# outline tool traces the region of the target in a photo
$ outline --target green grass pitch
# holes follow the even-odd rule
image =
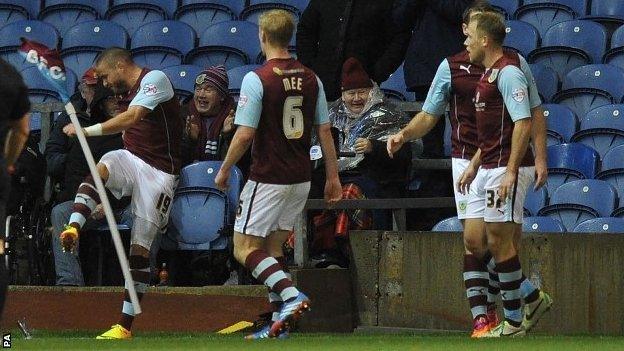
[[[298,351],[303,350],[353,350],[357,351],[372,350],[454,350],[511,351],[564,350],[569,351],[580,350],[595,351],[624,350],[624,337],[572,336],[530,336],[523,338],[495,340],[471,340],[468,336],[456,334],[412,335],[405,334],[397,335],[327,334],[297,334],[286,340],[245,341],[240,334],[224,336],[213,334],[188,334],[138,333],[132,340],[112,341],[93,340],[95,334],[79,333],[55,333],[41,332],[35,333],[33,339],[25,340],[17,332],[13,332],[12,349],[21,350],[142,350],[233,350],[237,351],[270,350]]]

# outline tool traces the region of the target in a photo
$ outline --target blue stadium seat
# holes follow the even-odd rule
[[[389,99],[397,101],[414,101],[414,97],[413,93],[407,91],[407,89],[404,77],[403,65],[401,65],[387,80],[381,83],[380,87],[382,91]]]
[[[168,20],[166,21],[157,21],[146,24],[137,29],[131,38],[131,46],[133,58],[138,65],[158,69],[170,66],[180,65],[184,56],[194,48],[196,39],[195,31],[188,25],[179,21]]]
[[[581,122],[579,130],[571,139],[574,142],[579,142],[591,147],[599,153],[602,159],[611,148],[624,144],[624,104],[617,104],[615,105],[608,105],[602,106],[590,111]]]
[[[202,67],[191,65],[177,65],[179,66],[174,66],[163,68],[163,72],[169,77],[176,93],[180,97],[184,100],[194,94],[195,79],[202,72]]]
[[[592,109],[605,105],[620,102],[624,94],[624,69],[619,68],[611,65],[599,64],[594,65],[589,65],[577,68],[567,74],[562,83],[562,90],[553,97],[553,102],[562,104],[570,108],[579,117],[584,116]]]
[[[432,229],[433,232],[463,232],[463,227],[460,220],[455,216],[456,217],[451,217],[443,220],[437,223]]]
[[[522,2],[519,0],[490,0],[489,3],[500,12],[504,14],[506,19],[512,19],[514,16],[514,14]]]
[[[577,130],[578,121],[573,111],[564,105],[556,104],[544,104],[543,107],[547,123],[547,144],[548,146],[566,143],[570,142],[571,138]]]
[[[164,20],[172,17],[177,5],[177,0],[112,0],[111,5],[106,14],[106,19],[114,21],[124,27],[131,36],[134,34],[135,30],[144,24],[155,21]]]
[[[181,5],[175,12],[174,18],[190,25],[198,33],[202,33],[210,26],[217,23],[227,21],[236,20],[243,9],[245,4],[245,0],[182,0]]]
[[[100,52],[109,47],[118,47],[127,48],[128,36],[124,28],[114,22],[102,20],[96,20],[81,23],[71,27],[66,33],[63,38],[61,55],[65,65],[80,75],[93,65],[94,60]]]
[[[223,64],[228,70],[238,66],[254,63],[260,52],[261,52],[258,37],[258,28],[255,24],[244,21],[229,21],[216,24],[211,26],[200,36],[199,47],[191,51],[186,58],[186,63],[205,67]]]
[[[611,217],[624,218],[624,207],[620,207],[616,209],[611,213]]]
[[[218,161],[206,161],[196,163],[185,167],[181,170],[180,181],[172,202],[169,224],[168,236],[177,241],[179,250],[222,250],[227,248],[230,240],[228,231],[230,231],[235,219],[239,201],[239,196],[243,183],[242,174],[238,168],[234,167],[230,174],[229,185],[227,192],[219,191],[213,182],[222,163]]]
[[[566,232],[566,228],[562,225],[560,221],[550,217],[538,216],[531,217],[525,217],[523,220],[522,231],[528,233],[532,232],[543,233],[541,232],[550,233],[561,233]]]
[[[39,19],[55,26],[59,32],[63,36],[69,28],[78,23],[95,20],[101,18],[105,13],[108,7],[108,0],[45,0],[45,8],[39,13]]]
[[[32,20],[25,20],[9,23],[0,29],[0,56],[20,70],[28,66],[23,57],[19,54],[18,49],[21,44],[20,37],[24,37],[44,44],[50,48],[57,48],[59,41],[59,35],[56,29],[51,25],[44,22]]]
[[[537,85],[539,94],[543,101],[544,102],[549,102],[552,98],[558,91],[559,81],[558,77],[555,71],[548,67],[538,63],[534,64],[530,64],[530,67]]]
[[[241,19],[258,24],[259,16],[265,11],[273,9],[281,9],[289,11],[295,15],[295,20],[298,20],[305,8],[307,7],[309,0],[250,0],[248,6],[241,12],[240,17]]]
[[[253,71],[262,66],[258,65],[246,65],[242,66],[236,67],[227,71],[229,82],[229,88],[228,86],[229,91],[232,95],[237,97],[240,93],[241,84],[244,77],[247,73]]]
[[[580,223],[574,228],[573,232],[578,233],[612,233],[617,234],[624,233],[624,218],[603,217],[599,217],[601,218],[590,219]]]
[[[598,172],[599,156],[597,152],[584,144],[576,143],[565,144],[550,146],[547,149],[549,175],[546,185],[548,194],[552,195],[557,188],[561,185],[568,182],[581,179],[593,179]]]
[[[36,19],[41,6],[41,0],[0,0],[0,23],[3,25],[17,21],[31,19]]]
[[[605,64],[609,64],[614,65],[620,68],[624,69],[624,26],[621,26],[614,32],[611,38],[611,49],[607,51],[604,57],[603,61]]]
[[[618,0],[592,0],[589,15],[589,16],[584,17],[600,23],[606,27],[609,33],[613,33],[618,27],[624,24],[624,1]]]
[[[542,0],[526,0],[523,5],[515,12],[515,19],[523,21],[532,24],[543,37],[547,31],[552,25],[577,18],[586,14],[588,0],[552,0],[548,1]]]
[[[601,171],[596,175],[596,179],[604,180],[610,183],[618,192],[620,199],[624,199],[624,145],[620,145],[608,151],[602,160]],[[624,205],[623,201],[622,205]]]
[[[534,50],[538,47],[540,37],[536,29],[530,24],[525,22],[512,20],[508,20],[506,23],[506,35],[504,43],[504,47],[510,48],[520,53],[526,57]]]
[[[529,216],[536,215],[540,209],[548,204],[548,196],[546,188],[542,187],[536,191],[532,189],[534,185],[533,183],[529,189],[528,189],[524,204],[524,215],[528,217]]]
[[[617,203],[617,195],[615,189],[608,183],[600,180],[590,179],[584,179],[570,182],[562,185],[554,192],[550,199],[550,205],[546,206],[539,211],[539,216],[549,216],[559,220],[568,231],[572,231],[579,223],[589,219],[601,217],[608,217],[616,207]]]
[[[607,40],[607,33],[603,26],[594,22],[586,20],[570,20],[572,21],[561,22],[550,27],[542,38],[542,43],[541,47],[531,52],[528,59],[532,63],[541,63],[553,69],[562,81],[566,74],[574,69],[587,64],[594,63],[601,63],[604,54],[606,50]]]

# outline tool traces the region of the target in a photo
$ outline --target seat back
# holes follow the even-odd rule
[[[43,44],[50,48],[57,48],[60,38],[58,32],[53,26],[44,22],[33,20],[23,20],[10,23],[0,28],[0,56],[19,70],[26,68],[32,65],[26,62],[25,58],[17,51],[21,43],[20,38],[23,37]]]
[[[538,89],[539,94],[544,102],[549,102],[552,98],[558,91],[559,81],[557,73],[549,67],[543,65],[538,63],[539,64],[530,64],[530,67],[536,82]]]
[[[559,233],[566,232],[565,227],[559,221],[555,219],[550,217],[540,216],[535,216],[531,217],[526,217],[523,219],[522,230],[524,232],[538,232],[555,233]]]
[[[250,72],[255,70],[262,66],[253,64],[251,65],[247,65],[236,67],[227,71],[229,81],[229,85],[228,87],[229,91],[232,95],[239,96],[240,92],[242,81],[245,75]]]
[[[250,0],[248,6],[241,12],[240,17],[242,19],[257,24],[260,16],[265,11],[273,9],[282,9],[290,12],[295,16],[295,20],[298,20],[309,1],[307,0]]]
[[[578,233],[618,233],[616,234],[624,233],[624,218],[604,217],[599,217],[601,218],[590,219],[580,223],[574,228],[573,232]]]
[[[533,190],[533,184],[527,191],[527,192],[524,204],[524,211],[526,216],[530,216],[537,215],[540,209],[548,204],[548,196],[546,188],[542,187],[537,190]]]
[[[521,0],[490,0],[489,2],[495,9],[504,14],[506,19],[510,19],[513,18],[516,11],[521,4]]]
[[[39,15],[39,19],[53,25],[63,36],[68,29],[78,23],[95,20],[104,15],[108,7],[108,0],[71,0],[67,1],[59,0],[46,0],[45,7]]]
[[[413,93],[407,91],[407,88],[404,77],[403,65],[401,65],[396,71],[389,76],[389,78],[380,85],[381,90],[383,91],[387,98],[392,99],[398,101],[413,101],[414,99]]]
[[[605,55],[604,60],[603,58],[604,63],[614,65],[620,68],[624,68],[624,24],[615,30],[611,38],[611,48]]]
[[[68,29],[63,37],[62,50],[77,47],[98,47],[103,49],[115,46],[116,47],[126,48],[128,41],[128,35],[124,28],[116,23],[104,20],[95,20],[77,24]]]
[[[463,231],[463,227],[460,220],[455,216],[456,217],[451,217],[443,220],[437,223],[432,229],[433,232],[461,232]]]
[[[529,53],[538,47],[540,37],[536,28],[532,25],[526,22],[514,20],[506,20],[506,34],[504,42],[504,46],[511,48],[520,53],[527,58]]]
[[[192,65],[180,65],[168,67],[163,69],[163,71],[169,78],[173,86],[176,93],[177,94],[185,98],[193,95],[194,91],[195,80],[197,76],[201,73],[202,69],[201,67]]]
[[[611,184],[617,191],[620,199],[624,199],[624,144],[613,148],[606,153],[602,160],[601,171],[597,174],[596,179],[604,180]]]
[[[617,104],[615,105],[607,105],[599,107],[589,112],[581,122],[579,131],[573,136],[572,141],[582,143],[591,147],[599,153],[602,159],[608,151],[617,146],[624,144],[624,104]]]
[[[526,0],[523,5],[516,11],[515,16],[516,19],[529,23],[535,27],[542,37],[547,32],[551,25],[574,19],[585,14],[587,6],[587,0],[552,0],[548,1],[540,0]]]
[[[587,14],[589,6],[589,0],[524,0],[523,3],[525,5],[537,4],[547,6],[562,5],[574,11],[575,17],[581,17]]]
[[[131,39],[131,49],[135,49],[143,47],[163,47],[175,49],[184,55],[195,47],[196,35],[195,31],[189,25],[179,21],[169,20],[151,22],[143,25],[136,30]]]
[[[106,14],[106,18],[119,24],[125,28],[128,33],[131,37],[139,27],[150,22],[163,20],[171,18],[177,6],[177,0],[142,0],[138,1],[134,0],[113,0],[109,9]]]
[[[40,0],[23,0],[19,2],[15,0],[0,0],[0,24],[5,25],[12,22],[36,18],[41,4]]]
[[[175,12],[174,18],[189,25],[199,34],[203,33],[209,26],[220,22],[236,20],[244,7],[246,0],[211,0],[207,2],[204,0],[182,0],[181,5]]]
[[[577,130],[578,122],[574,112],[564,105],[556,104],[543,104],[542,106],[547,123],[547,142],[548,146],[566,143],[568,143]]]
[[[258,28],[255,24],[244,21],[229,21],[216,24],[211,26],[201,35],[198,48],[191,51],[187,56],[186,60],[188,64],[193,64],[204,67],[222,64],[228,69],[248,64],[252,64],[256,59],[261,50],[258,38]]]
[[[595,0],[591,2],[590,16],[610,17],[619,18],[624,20],[624,2],[617,0]]]
[[[585,145],[578,143],[563,144],[550,146],[547,148],[549,176],[546,185],[548,194],[552,195],[555,190],[565,183],[580,179],[590,179],[594,178],[598,170],[599,156],[596,151]]]

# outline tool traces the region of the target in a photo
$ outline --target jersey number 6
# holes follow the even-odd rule
[[[284,134],[287,139],[298,139],[302,137],[304,130],[304,117],[301,109],[303,102],[303,96],[290,96],[285,99],[283,110],[283,128]]]

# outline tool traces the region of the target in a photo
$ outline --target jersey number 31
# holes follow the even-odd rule
[[[304,128],[304,117],[301,109],[303,102],[303,96],[288,96],[284,103],[283,112],[283,128],[284,134],[287,139],[298,139],[303,136]]]

